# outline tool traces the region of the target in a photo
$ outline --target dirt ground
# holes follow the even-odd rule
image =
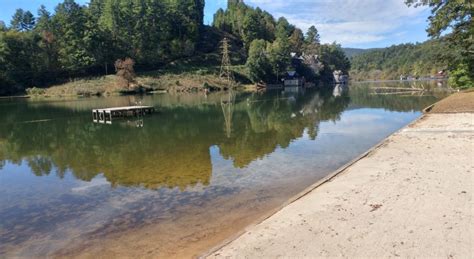
[[[249,228],[241,236],[207,256],[214,258],[313,258],[326,257],[373,258],[401,257],[410,258],[474,258],[474,205],[473,201],[474,183],[474,113],[459,113],[457,114],[427,114],[421,119],[391,136],[380,146],[372,151],[365,157],[351,165],[334,178],[301,197],[261,223]],[[450,106],[457,110],[462,108],[449,105],[453,103],[458,104],[457,98],[470,99],[471,93],[437,104],[446,112]],[[469,106],[471,100],[467,100],[465,107]]]
[[[430,112],[433,113],[449,113],[470,112],[474,112],[474,89],[469,91],[456,93],[442,100],[434,105]]]

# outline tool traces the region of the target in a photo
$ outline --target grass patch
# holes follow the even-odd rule
[[[194,92],[206,90],[224,90],[229,87],[229,83],[225,80],[219,77],[220,69],[220,55],[213,52],[171,62],[162,68],[157,70],[137,73],[135,80],[137,84],[131,89],[125,89],[122,87],[118,87],[116,75],[111,75],[94,78],[75,80],[64,84],[58,85],[43,89],[39,88],[33,88],[27,89],[27,94],[32,97],[41,96],[92,96],[122,94],[140,93],[150,91],[187,92]],[[251,83],[248,77],[248,71],[244,65],[238,65],[231,68],[234,73],[235,81],[232,85],[238,87],[242,85]]]

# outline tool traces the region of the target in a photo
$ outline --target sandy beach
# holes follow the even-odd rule
[[[234,239],[205,255],[212,258],[265,258],[376,257],[472,258],[474,249],[473,195],[474,189],[474,115],[470,107],[474,102],[472,92],[461,97],[458,94],[441,102],[443,108],[435,107],[436,113],[427,114],[415,122],[391,136],[361,159],[337,173],[335,177],[299,197],[276,213],[258,224],[250,227]],[[465,101],[460,114],[457,109]]]

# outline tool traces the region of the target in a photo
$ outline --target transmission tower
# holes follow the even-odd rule
[[[231,90],[229,90],[227,98],[222,96],[221,101],[221,105],[224,116],[225,122],[225,130],[227,138],[231,138],[232,128],[232,123],[234,110],[235,98],[235,93]]]
[[[222,44],[221,48],[222,52],[222,59],[220,71],[220,77],[226,79],[228,82],[230,86],[234,80],[233,75],[230,69],[231,65],[229,53],[229,42],[227,38],[226,37],[222,40],[221,44]]]

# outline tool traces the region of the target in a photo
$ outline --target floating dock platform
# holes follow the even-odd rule
[[[112,124],[113,118],[136,117],[150,114],[154,112],[156,108],[149,106],[128,106],[124,107],[105,108],[101,109],[93,109],[92,112],[93,122],[97,123]]]

